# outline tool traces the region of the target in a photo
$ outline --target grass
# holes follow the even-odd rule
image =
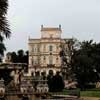
[[[100,97],[100,89],[90,89],[92,90],[80,91],[80,95],[82,96],[91,97]]]
[[[67,90],[69,89],[64,89],[62,93],[60,94],[67,95],[71,95],[80,97],[80,89],[73,89]]]
[[[85,97],[100,97],[100,89],[93,89],[82,91],[81,92],[80,89],[70,90],[64,89],[63,94],[66,95],[70,93],[72,92],[70,91],[76,91],[73,93],[78,92],[75,94],[78,94],[79,92],[80,91],[80,96]]]

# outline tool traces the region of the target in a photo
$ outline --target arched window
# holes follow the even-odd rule
[[[31,75],[32,76],[34,76],[34,72],[32,70]]]
[[[49,47],[49,51],[53,51],[53,46],[51,44]]]

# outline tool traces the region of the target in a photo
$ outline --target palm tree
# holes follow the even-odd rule
[[[11,33],[9,27],[8,21],[6,17],[8,6],[8,0],[0,0],[0,56],[4,54],[4,52],[6,49],[4,43],[3,44],[4,38],[9,38]]]
[[[0,42],[0,62],[2,62],[2,58],[4,54],[4,52],[6,49],[6,48],[3,42]]]
[[[8,22],[6,17],[8,6],[8,0],[0,0],[0,40],[3,40],[4,36],[8,38],[9,36],[10,38],[10,34],[11,32],[10,31]]]

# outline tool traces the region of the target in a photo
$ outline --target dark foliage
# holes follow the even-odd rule
[[[47,78],[48,80],[49,91],[52,92],[61,92],[64,88],[64,83],[63,79],[59,74],[59,73],[58,71],[54,77],[53,74],[49,74]]]
[[[8,22],[6,17],[8,6],[8,0],[0,0],[0,36],[1,38],[5,36],[8,37],[10,37],[10,33],[12,33],[10,31]]]
[[[4,69],[0,69],[0,79],[3,78],[4,80],[5,85],[9,85],[7,84],[12,80],[12,76],[11,78],[10,73],[11,71],[5,67]]]
[[[23,50],[18,50],[16,54],[16,52],[9,52],[6,54],[10,53],[11,55],[11,62],[16,63],[24,63],[28,64],[28,51],[24,52]]]
[[[4,56],[4,51],[6,50],[5,45],[3,42],[4,40],[4,38],[9,38],[11,34],[9,27],[8,21],[6,17],[8,6],[8,0],[0,0],[0,59],[2,59],[3,54]]]
[[[87,41],[79,42],[80,47],[79,45],[79,47],[76,46],[75,48],[75,44],[76,40],[73,44],[73,48],[71,58],[70,64],[69,64],[71,67],[71,71],[77,80],[79,84],[79,87],[82,89],[84,89],[88,87],[94,87],[94,83],[97,83],[95,82],[100,81],[100,43],[94,43],[93,40],[89,40],[91,41]],[[67,53],[65,48],[62,48],[62,53],[61,51],[60,55],[62,58],[66,57],[66,54],[63,53],[65,52]],[[68,67],[67,59],[63,59],[65,60],[61,59],[67,64]]]
[[[99,67],[100,63],[100,43],[93,43],[93,41],[91,40],[89,41],[85,41],[81,43],[81,46],[79,50],[74,50],[73,57],[72,55],[73,60],[72,65],[73,69],[72,67],[74,73],[75,73],[77,79],[79,84],[79,87],[81,87],[81,89],[85,89],[85,88],[90,86],[88,86],[91,82],[92,84],[100,80],[100,65]]]

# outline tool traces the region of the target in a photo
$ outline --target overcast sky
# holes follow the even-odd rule
[[[6,42],[7,51],[13,51],[21,49],[27,50],[28,49],[27,42],[28,44],[28,39],[29,35],[31,38],[39,38],[40,36],[40,27],[43,23],[44,26],[53,27],[58,27],[60,23],[61,24],[63,32],[62,35],[62,37],[71,38],[69,37],[74,37],[82,41],[83,40],[88,40],[92,39],[97,42],[99,42],[100,34],[100,0],[9,0],[9,4],[8,15],[7,15],[12,33],[11,37],[8,41],[7,39]]]

